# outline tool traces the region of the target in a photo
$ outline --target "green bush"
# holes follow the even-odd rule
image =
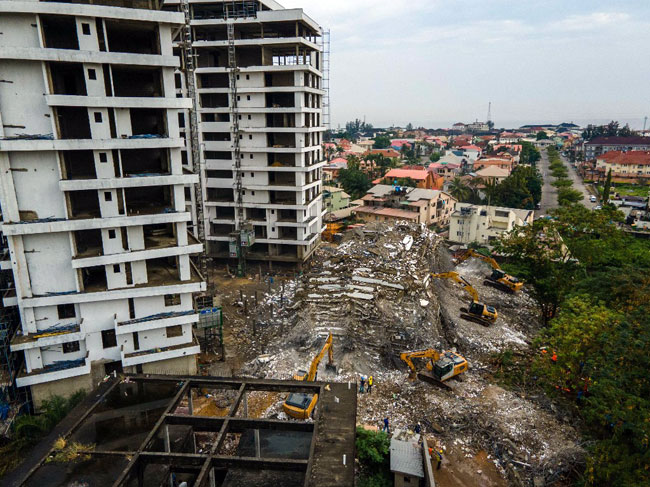
[[[573,184],[573,183],[570,179],[564,178],[559,178],[557,179],[551,183],[551,185],[557,188],[570,188]]]
[[[355,443],[357,455],[360,465],[360,476],[358,484],[361,487],[390,487],[392,483],[389,467],[390,440],[387,434],[383,432],[370,431],[357,426]]]

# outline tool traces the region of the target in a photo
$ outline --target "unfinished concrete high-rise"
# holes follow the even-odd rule
[[[321,146],[324,131],[323,118],[322,28],[300,9],[285,9],[273,0],[238,1],[165,0],[165,9],[185,9],[191,30],[176,38],[179,52],[190,44],[195,65],[194,74],[199,136],[196,143],[200,146],[195,155],[201,158],[205,210],[204,218],[209,255],[219,258],[232,258],[242,254],[244,260],[302,263],[309,258],[319,243],[323,225],[321,170],[325,163]],[[178,72],[177,85],[180,93],[186,93],[187,81]],[[241,239],[242,247],[236,244],[242,231],[247,229],[247,236]],[[191,123],[183,123],[187,132]]]
[[[180,60],[173,56],[173,30],[181,28],[185,17],[180,13],[160,11],[157,0],[103,0],[98,2],[0,1],[0,203],[2,207],[2,230],[8,241],[10,264],[13,273],[22,331],[12,339],[11,350],[24,354],[25,362],[16,384],[30,388],[36,406],[51,393],[66,395],[77,389],[90,389],[99,377],[116,370],[170,373],[195,373],[199,347],[191,329],[198,316],[193,310],[192,294],[206,289],[203,279],[189,258],[204,247],[186,232],[192,213],[186,210],[186,187],[200,180],[182,164],[178,113],[191,106],[191,100],[177,96],[173,77]]]

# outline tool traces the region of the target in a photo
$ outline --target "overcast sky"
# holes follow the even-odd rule
[[[365,118],[375,126],[400,125],[448,126],[457,121],[485,120],[489,102],[492,101],[492,117],[497,127],[534,123],[572,121],[581,124],[616,119],[641,129],[644,117],[650,113],[650,0],[284,0],[278,0],[287,8],[299,7],[331,33],[331,97],[333,128],[356,117]]]

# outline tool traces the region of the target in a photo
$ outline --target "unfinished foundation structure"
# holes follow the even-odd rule
[[[183,24],[183,14],[160,11],[156,1],[115,1],[92,2],[0,1],[0,203],[9,256],[6,267],[12,270],[22,329],[12,338],[11,351],[24,355],[24,366],[17,376],[17,385],[30,388],[36,407],[51,394],[68,395],[79,389],[91,389],[104,374],[124,370],[167,373],[193,373],[199,348],[191,328],[199,315],[193,311],[192,293],[206,289],[203,279],[189,258],[204,248],[186,230],[192,214],[186,210],[186,187],[199,181],[197,176],[182,166],[178,112],[191,106],[191,100],[177,97],[173,74],[180,60],[173,56],[172,31]]]
[[[153,487],[186,484],[195,487],[238,487],[242,486],[273,487],[280,485],[287,487],[333,487],[354,485],[356,390],[355,384],[184,376],[128,375],[124,378],[111,379],[70,414],[57,429],[58,441],[45,457],[28,459],[21,474],[8,479],[11,485],[36,486],[99,485],[104,486]],[[320,395],[313,419],[300,421],[275,418],[256,411],[252,406],[260,395],[275,395],[282,397],[291,392]],[[197,401],[207,395],[214,401],[223,401],[217,414],[206,416],[196,407]]]
[[[239,1],[190,1],[186,3],[189,32],[179,36],[176,46],[181,53],[190,42],[196,69],[179,71],[176,82],[180,93],[188,94],[186,76],[193,76],[196,93],[188,93],[195,98],[198,114],[199,146],[196,156],[201,158],[205,211],[204,217],[208,252],[214,258],[231,259],[258,261],[302,263],[310,257],[319,243],[323,225],[321,170],[325,163],[321,146],[324,127],[322,118],[323,102],[321,28],[300,9],[285,9],[273,0]],[[184,2],[180,0],[165,0],[165,9],[182,9]],[[183,124],[188,141],[190,125],[186,119]]]

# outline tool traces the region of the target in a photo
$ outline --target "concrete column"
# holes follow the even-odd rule
[[[248,410],[247,397],[248,393],[246,392],[244,392],[243,399],[243,414],[245,418],[248,417]]]
[[[170,452],[171,450],[170,444],[169,427],[168,425],[165,425],[164,434],[164,440],[165,452]]]
[[[211,467],[210,469],[209,478],[209,487],[216,487],[216,483],[215,479],[214,468]]]
[[[188,390],[188,407],[190,417],[192,414],[193,416],[193,400],[192,396],[191,389],[190,387]]]
[[[261,456],[261,446],[260,442],[259,429],[254,430],[255,446],[255,452],[256,458],[260,458]]]

